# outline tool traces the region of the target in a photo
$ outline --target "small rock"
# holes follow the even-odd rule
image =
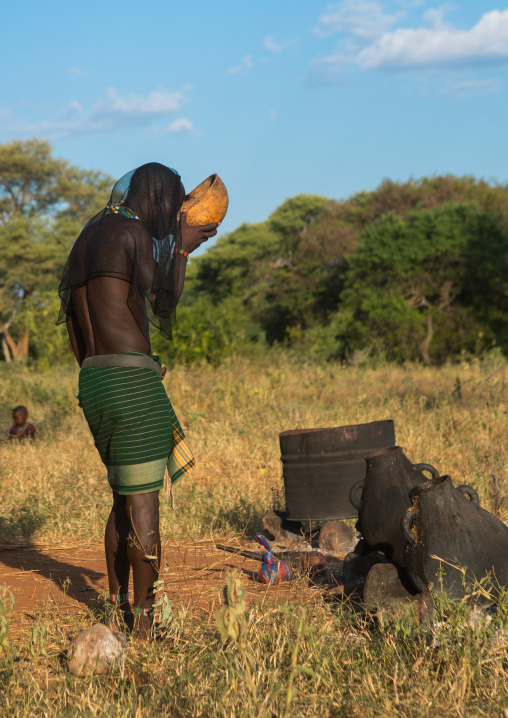
[[[370,553],[372,549],[364,538],[360,538],[356,544],[353,553],[358,556],[362,557]]]
[[[330,557],[328,564],[328,568],[330,577],[330,581],[332,585],[339,584],[343,583],[344,577],[344,564],[343,560],[334,557]]]
[[[324,569],[328,569],[328,562],[326,557],[321,552],[317,551],[311,551],[307,552],[301,552],[300,559],[302,566],[308,566],[313,568]]]
[[[110,630],[107,626],[98,623],[80,632],[70,643],[67,651],[68,669],[73,675],[82,676],[102,673],[119,661],[127,646],[127,640],[126,636],[118,632]]]
[[[337,555],[343,556],[352,551],[355,546],[355,537],[353,532],[347,524],[340,520],[331,520],[325,522],[321,528],[319,534],[319,548],[323,550],[329,551]]]
[[[362,591],[366,578],[362,578],[343,584],[339,584],[332,586],[326,590],[325,597],[332,597],[341,599],[355,595]]]
[[[325,577],[328,573],[328,562],[326,557],[321,553],[317,551],[312,551],[308,552],[301,552],[299,559],[299,566],[300,570],[307,572],[312,580],[318,580]]]
[[[385,555],[381,552],[373,551],[370,553],[359,557],[355,552],[347,554],[344,560],[343,569],[345,582],[350,582],[362,578],[366,578],[369,572],[374,565],[387,563],[388,561]]]
[[[289,542],[293,542],[297,539],[303,539],[305,534],[303,526],[300,522],[292,521],[273,511],[271,511],[264,515],[262,519],[263,535],[270,541],[276,541],[285,543]]]
[[[363,595],[364,604],[367,609],[379,607],[384,605],[394,600],[405,599],[411,599],[414,594],[405,588],[408,584],[407,577],[403,575],[403,568],[399,571],[396,566],[390,563],[378,563],[370,569],[365,583]]]

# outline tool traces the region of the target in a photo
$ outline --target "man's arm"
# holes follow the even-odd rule
[[[85,358],[87,350],[85,342],[78,322],[74,310],[67,320],[66,324],[71,346],[80,368]]]
[[[177,253],[172,263],[170,270],[172,274],[173,284],[175,288],[175,297],[176,303],[178,303],[183,292],[187,262],[187,259],[184,255]]]
[[[188,226],[186,220],[185,211],[182,211],[180,222],[175,237],[175,247],[177,253],[171,264],[170,271],[172,275],[172,284],[175,289],[175,305],[179,300],[183,291],[187,261],[187,257],[177,251],[182,250],[188,255],[197,249],[201,244],[217,234],[218,223],[198,226]],[[145,291],[152,289],[152,282],[154,277],[156,265],[153,255],[152,240],[144,229],[138,240],[138,254],[140,259],[139,276],[141,287]]]
[[[184,285],[187,259],[179,250],[184,251],[188,256],[210,238],[217,234],[218,223],[196,226],[191,226],[187,224],[186,215],[186,210],[182,210],[179,226],[175,237],[176,243],[175,248],[177,252],[175,259],[172,263],[171,268],[175,288],[176,302],[178,302],[182,294]]]

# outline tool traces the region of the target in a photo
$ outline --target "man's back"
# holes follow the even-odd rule
[[[74,348],[78,346],[80,363],[87,357],[98,355],[131,352],[150,353],[149,327],[145,306],[144,290],[149,288],[155,265],[152,252],[152,241],[148,233],[138,221],[114,217],[105,222],[100,228],[92,225],[83,232],[70,257],[69,270],[78,286],[72,291],[72,305],[73,309],[69,331]],[[89,254],[94,256],[94,266],[90,267]],[[81,277],[89,279],[82,284]],[[137,269],[135,277],[133,267]]]

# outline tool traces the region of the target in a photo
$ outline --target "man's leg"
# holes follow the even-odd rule
[[[119,594],[124,595],[128,593],[130,566],[127,549],[130,525],[125,509],[125,497],[113,492],[113,506],[105,529],[105,549],[110,595],[115,596]]]
[[[125,496],[125,511],[130,524],[129,540],[127,546],[127,555],[133,570],[134,588],[134,609],[151,609],[155,601],[154,588],[154,583],[159,577],[161,550],[159,527],[159,499],[158,490],[148,493]],[[145,614],[136,617],[135,625],[140,635],[144,636],[151,625],[151,618]],[[147,558],[148,556],[157,558]]]

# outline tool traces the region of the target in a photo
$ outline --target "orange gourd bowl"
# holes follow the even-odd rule
[[[186,209],[186,221],[189,226],[196,226],[222,222],[227,212],[228,206],[228,194],[225,185],[217,174],[212,174],[188,194],[183,203],[181,210]]]

